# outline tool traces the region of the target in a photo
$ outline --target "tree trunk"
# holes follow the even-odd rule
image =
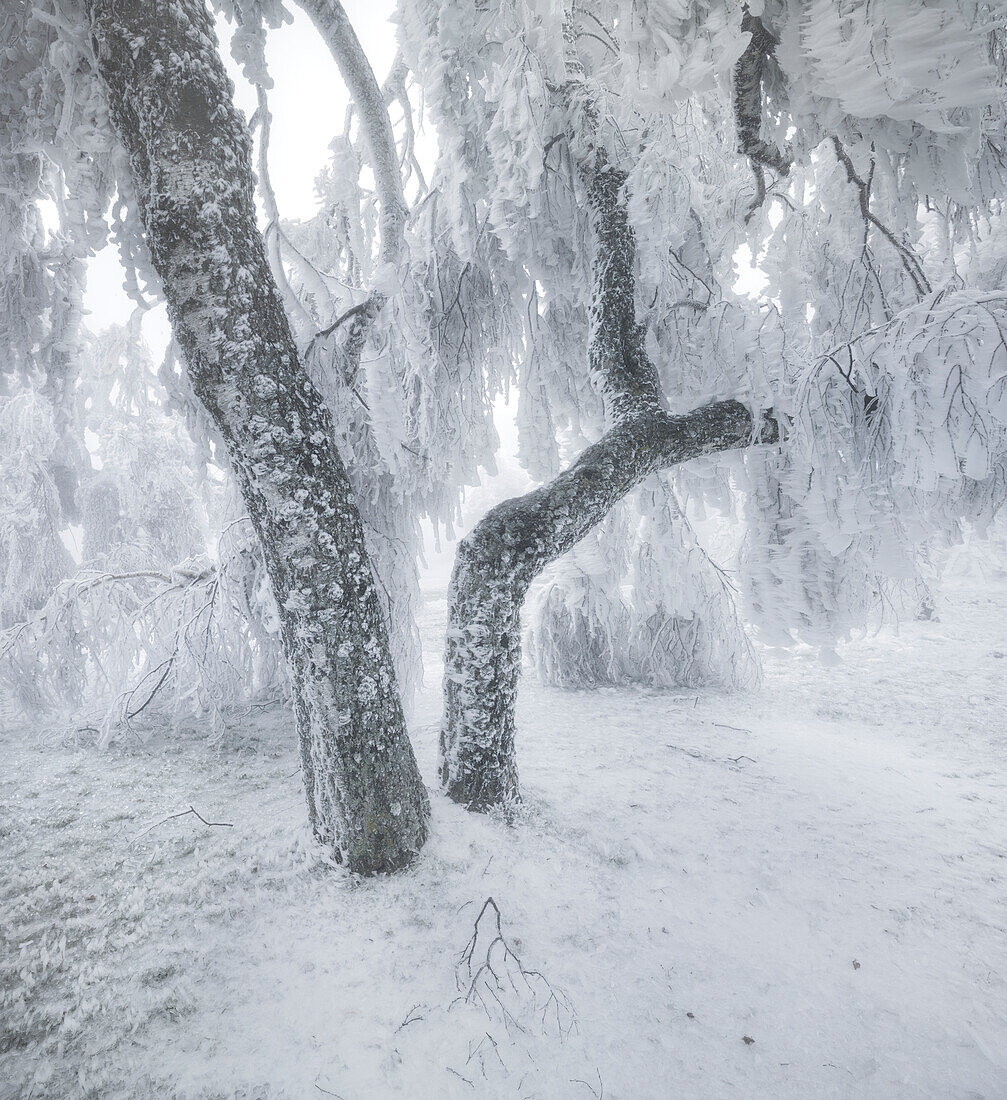
[[[353,28],[339,0],[295,0],[310,18],[331,52],[359,116],[378,195],[381,223],[381,262],[396,263],[402,250],[407,208],[402,188],[402,177],[393,129],[381,89]]]
[[[174,333],[183,351],[193,388],[218,428],[262,548],[281,616],[284,646],[290,670],[310,818],[315,834],[352,870],[365,873],[394,870],[409,863],[425,839],[429,807],[407,736],[379,602],[350,485],[334,445],[330,415],[300,362],[256,225],[249,137],[219,56],[212,21],[203,0],[174,0],[170,5],[137,0],[88,0],[101,74],[107,86],[113,121],[127,152],[153,262],[163,283]]]
[[[722,401],[677,417],[662,410],[659,377],[643,346],[645,331],[635,316],[635,240],[626,215],[623,174],[600,160],[588,180],[589,204],[595,229],[595,292],[589,361],[592,379],[604,398],[609,430],[569,468],[544,487],[494,507],[458,546],[449,592],[449,623],[446,648],[440,776],[450,798],[480,812],[513,801],[519,796],[514,740],[516,691],[520,668],[520,611],[531,581],[549,564],[581,540],[615,504],[652,473],[697,456],[778,438],[777,422],[768,414],[756,419],[740,401]]]

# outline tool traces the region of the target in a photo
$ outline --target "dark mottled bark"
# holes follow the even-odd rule
[[[624,174],[603,165],[590,177],[589,196],[595,234],[595,292],[589,361],[592,379],[604,398],[609,431],[548,485],[493,508],[459,545],[449,591],[449,622],[445,663],[445,713],[441,733],[441,778],[451,798],[477,811],[505,804],[519,796],[514,741],[515,704],[520,665],[520,610],[531,582],[546,566],[575,545],[619,501],[651,473],[704,454],[778,439],[777,423],[768,414],[756,419],[740,401],[722,401],[681,416],[670,416],[662,407],[658,375],[645,350],[645,330],[635,317],[634,241],[623,196]]]
[[[542,488],[494,507],[458,546],[449,595],[450,621],[446,651],[444,724],[442,730],[441,777],[452,799],[480,811],[516,798],[518,791],[514,746],[514,709],[520,666],[520,610],[531,582],[549,564],[571,548],[602,520],[613,506],[652,473],[697,456],[777,439],[776,423],[768,416],[756,423],[748,409],[737,401],[722,401],[676,418],[658,410],[627,417],[594,445],[585,450],[573,466]]]
[[[764,140],[762,136],[763,96],[762,86],[766,67],[775,51],[777,40],[759,18],[752,16],[746,6],[741,28],[751,34],[750,42],[735,65],[733,76],[734,110],[740,151],[750,158],[756,173],[759,190],[757,205],[761,203],[766,189],[761,169],[766,166],[781,175],[788,174],[792,164],[792,159],[773,144]]]
[[[284,645],[291,672],[309,811],[314,832],[351,869],[365,873],[393,870],[408,863],[425,840],[428,804],[407,737],[381,612],[348,479],[335,449],[330,415],[301,365],[256,226],[249,138],[219,56],[211,18],[203,1],[89,0],[96,49],[116,128],[126,148],[152,258],[163,283],[175,336],[183,351],[195,393],[208,410],[225,442],[232,467],[262,546],[281,616]]]

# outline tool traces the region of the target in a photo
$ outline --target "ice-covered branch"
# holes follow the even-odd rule
[[[757,183],[758,193],[755,205],[757,207],[765,196],[765,183],[763,169],[768,167],[781,176],[788,175],[792,164],[790,155],[762,138],[763,96],[762,87],[765,68],[778,43],[776,37],[765,27],[760,18],[753,16],[745,6],[741,29],[751,35],[750,42],[735,65],[733,75],[734,111],[740,151],[751,160]]]
[[[296,0],[313,22],[335,59],[359,118],[377,190],[380,212],[380,260],[386,277],[387,270],[400,263],[404,250],[404,233],[408,210],[403,191],[402,172],[386,99],[360,42],[339,0]],[[343,316],[329,332],[340,326],[342,333],[342,354],[348,366],[346,373],[353,374],[361,352],[376,319],[387,301],[387,294],[376,288],[365,301]]]
[[[396,263],[401,255],[407,208],[402,188],[402,178],[394,135],[384,95],[360,42],[339,0],[297,0],[300,7],[308,14],[334,57],[360,119],[378,192],[381,211],[381,258],[383,263]]]
[[[907,274],[921,299],[933,291],[919,260],[911,248],[899,240],[895,235],[873,212],[870,205],[870,184],[858,175],[852,160],[838,137],[833,135],[832,142],[837,158],[844,168],[847,178],[857,189],[861,214],[865,224],[875,227],[896,251]]]

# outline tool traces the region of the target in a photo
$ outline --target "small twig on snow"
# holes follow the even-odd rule
[[[314,1087],[319,1091],[326,1095],[335,1097],[339,1100],[345,1100],[340,1094],[324,1088],[316,1082],[314,1082]]]
[[[596,1073],[599,1084],[599,1092],[588,1082],[581,1079],[571,1079],[571,1083],[579,1083],[585,1085],[595,1097],[599,1100],[603,1100],[604,1096],[604,1087],[600,1072],[596,1066]]]
[[[395,1031],[397,1033],[413,1022],[417,1022],[425,1018],[421,1015],[412,1015],[417,1012],[417,1010],[423,1006],[416,1004],[411,1008],[402,1022]]]
[[[170,815],[153,824],[136,835],[129,843],[133,843],[154,829],[170,820],[186,816],[192,814],[202,822],[205,826],[212,827],[234,827],[232,823],[208,821],[190,805],[188,809],[175,814]]]

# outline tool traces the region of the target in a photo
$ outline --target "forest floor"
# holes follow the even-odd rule
[[[0,734],[0,1097],[254,1098],[615,1100],[1007,1097],[1007,574],[985,561],[951,577],[935,622],[917,622],[841,648],[842,663],[826,668],[809,652],[767,655],[764,687],[749,695],[616,691],[564,692],[522,683],[518,749],[527,801],[516,823],[469,815],[435,793],[435,750],[444,590],[430,592],[423,625],[430,664],[413,736],[433,800],[432,840],[413,869],[392,879],[360,880],[327,866],[307,836],[293,735],[286,715],[259,715],[212,747],[200,731],[96,752],[24,730]],[[496,914],[487,907],[472,954],[474,985],[461,956],[489,896],[513,955],[492,946]]]

